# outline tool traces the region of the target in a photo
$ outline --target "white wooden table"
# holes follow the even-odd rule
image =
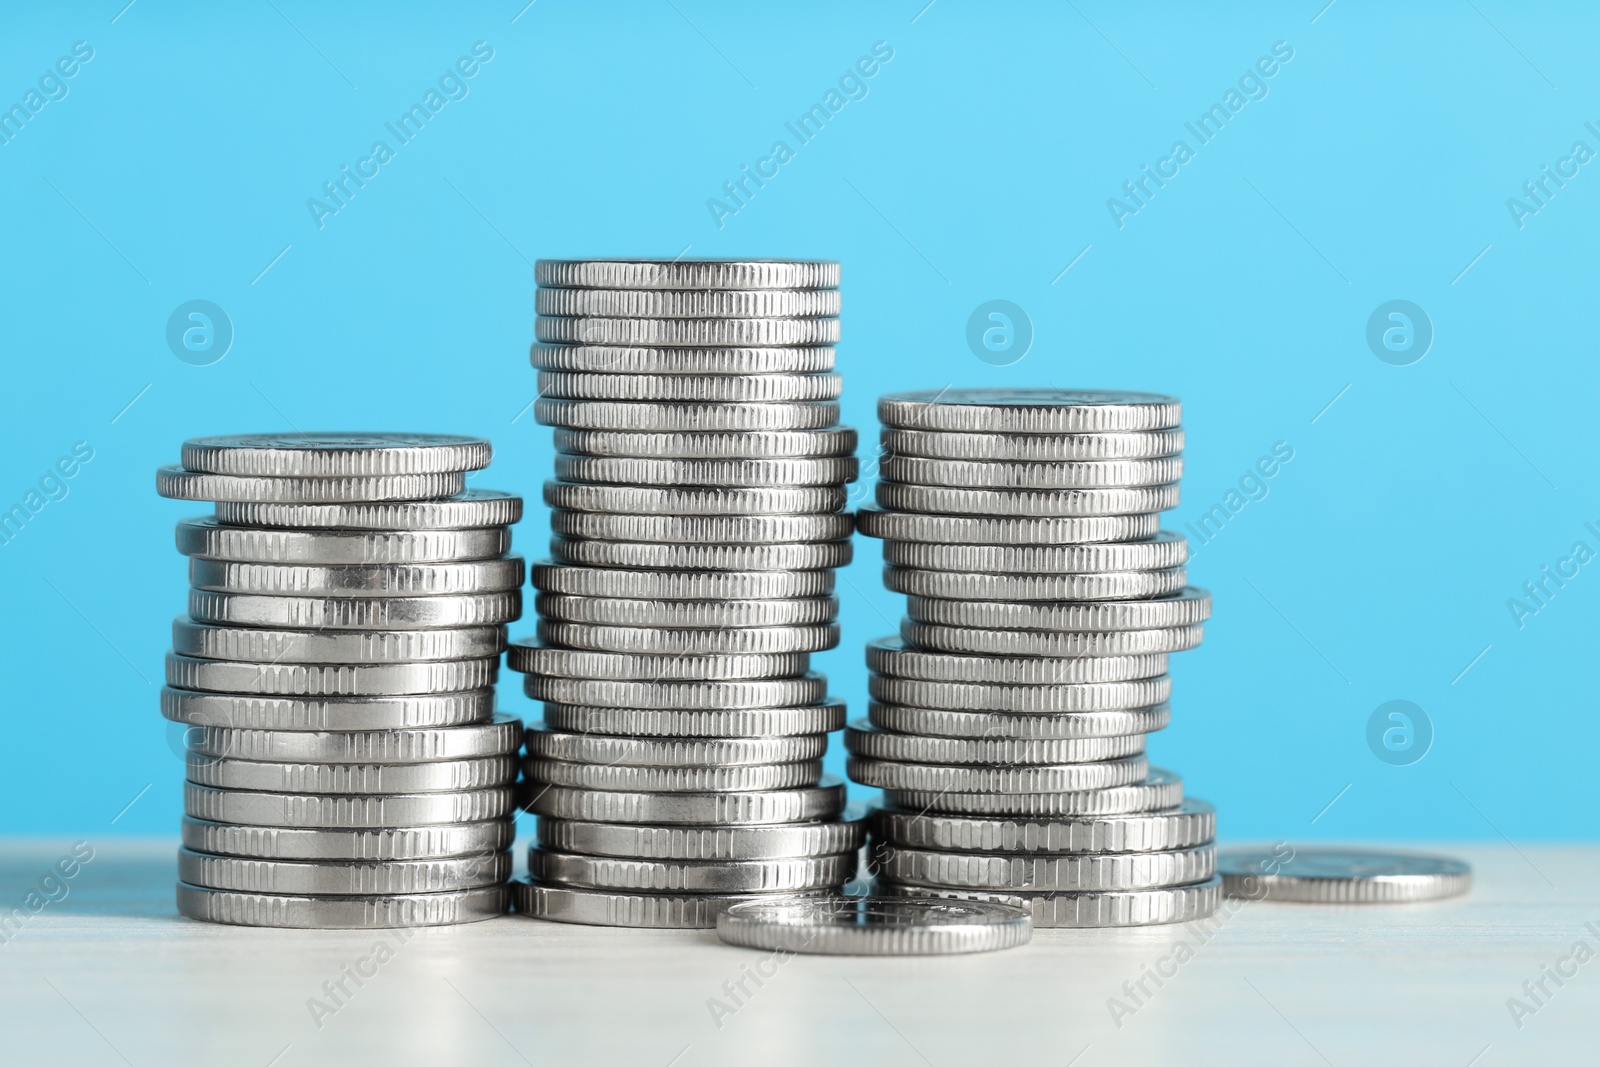
[[[379,933],[272,931],[207,925],[178,918],[172,908],[173,843],[107,841],[66,885],[67,895],[26,920],[0,948],[0,1063],[284,1067],[306,1064],[517,1064],[762,1065],[862,1062],[885,1065],[1186,1063],[1201,1064],[1580,1064],[1600,1061],[1600,955],[1581,964],[1568,955],[1579,939],[1600,954],[1600,846],[1447,847],[1476,867],[1477,885],[1467,898],[1437,904],[1387,907],[1322,907],[1265,903],[1245,904],[1206,938],[1193,925],[1117,931],[1039,931],[1028,947],[983,956],[900,959],[798,957],[783,964],[731,1014],[716,1020],[708,1004],[765,956],[720,945],[713,933],[616,930],[543,923],[514,916],[469,926],[421,931],[403,944]],[[20,904],[72,842],[0,841],[0,915]],[[392,948],[333,1013],[315,1019],[309,1005],[382,941]],[[1133,999],[1147,967],[1174,974]],[[1515,1022],[1507,1001],[1515,996],[1534,1010]],[[1546,966],[1576,973],[1559,985],[1543,973]],[[1193,946],[1193,957],[1176,961],[1179,941]]]

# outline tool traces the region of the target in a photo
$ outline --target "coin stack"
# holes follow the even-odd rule
[[[555,428],[556,478],[544,486],[552,514],[552,558],[531,567],[539,620],[537,638],[513,643],[508,659],[545,715],[527,731],[522,805],[540,818],[526,882],[515,887],[518,910],[540,918],[601,925],[709,928],[728,903],[769,894],[834,891],[852,877],[865,826],[843,819],[844,783],[821,778],[828,733],[844,726],[844,706],[827,695],[826,678],[809,670],[809,654],[838,644],[833,569],[849,562],[852,519],[841,511],[856,471],[854,430],[838,425],[840,381],[833,369],[839,306],[837,263],[797,261],[541,261],[537,263],[537,419]]]
[[[886,791],[872,825],[878,886],[891,894],[1002,900],[1026,905],[1040,927],[1138,925],[1211,915],[1219,900],[1212,807],[1184,796],[1179,776],[1147,765],[1145,737],[1169,722],[1168,654],[1198,646],[1210,594],[1186,585],[1187,542],[1159,529],[1159,513],[1177,506],[1183,438],[1178,400],[1154,394],[1047,390],[944,390],[881,397],[882,449],[876,505],[857,514],[861,532],[884,540],[885,585],[909,597],[900,635],[869,644],[870,716],[845,732],[852,780]]]
[[[157,491],[167,498],[215,502],[215,515],[178,523],[177,546],[190,560],[189,614],[175,621],[161,704],[164,717],[185,726],[187,779],[177,893],[178,911],[192,918],[243,925],[327,928],[440,925],[489,918],[507,911],[519,720],[494,713],[494,684],[507,623],[520,617],[523,560],[507,553],[521,498],[491,491],[464,491],[466,472],[486,467],[492,454],[487,440],[443,435],[339,434],[218,436],[185,442],[181,465],[158,470]]]

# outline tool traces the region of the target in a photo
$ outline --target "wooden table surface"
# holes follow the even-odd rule
[[[70,880],[45,886],[56,899],[34,915],[23,904],[73,842],[7,839],[0,846],[0,916],[21,905],[27,916],[0,947],[0,1063],[284,1067],[308,1064],[634,1064],[646,1067],[864,1062],[876,1065],[1135,1064],[1580,1064],[1600,1059],[1600,903],[1600,846],[1433,846],[1472,862],[1477,882],[1469,897],[1435,904],[1379,907],[1245,903],[1207,934],[1192,925],[1109,931],[1040,931],[1021,949],[976,956],[898,959],[798,957],[778,965],[759,953],[722,946],[712,933],[599,929],[509,917],[467,926],[419,931],[402,943],[382,933],[278,931],[216,926],[180,919],[172,906],[173,842],[102,841]],[[310,1003],[357,961],[385,956],[331,1013]],[[724,990],[758,962],[773,975],[736,1000]]]

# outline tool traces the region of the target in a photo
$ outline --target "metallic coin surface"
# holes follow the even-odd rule
[[[888,884],[881,886],[883,892],[912,899],[971,900],[1008,903],[1028,910],[1037,928],[1120,928],[1187,922],[1206,918],[1217,913],[1222,897],[1219,877],[1195,884],[1151,889],[1095,892],[993,892]]]
[[[890,510],[945,515],[975,515],[989,517],[1112,517],[1150,514],[1175,508],[1179,502],[1178,483],[1153,487],[1043,490],[1018,490],[951,488],[879,481],[874,492],[878,507]]]
[[[558,852],[637,859],[706,861],[751,860],[804,857],[854,853],[865,841],[866,823],[859,819],[762,826],[708,827],[645,826],[572,821],[546,817],[538,820],[537,839],[539,846]]]
[[[293,794],[411,794],[449,792],[457,795],[508,785],[515,779],[516,759],[510,755],[409,764],[334,764],[273,762],[189,754],[186,761],[187,780],[196,785],[217,789]]]
[[[714,929],[718,913],[732,904],[766,898],[769,894],[680,894],[603,891],[516,881],[511,886],[516,910],[531,917],[553,921],[587,925],[657,929]]]
[[[305,630],[388,631],[499,626],[516,620],[521,615],[522,595],[520,590],[457,596],[393,597],[387,596],[333,597],[239,594],[190,590],[188,612],[196,623]]]
[[[933,486],[1026,490],[1158,486],[1179,481],[1183,471],[1182,458],[1057,461],[953,460],[894,455],[881,458],[878,471],[879,477],[888,481]]]
[[[369,664],[281,664],[200,659],[169,654],[166,659],[166,685],[179,689],[253,695],[320,696],[371,696],[432,694],[478,689],[491,686],[496,678],[499,656],[455,661]]]
[[[841,408],[836,401],[753,403],[596,401],[541,398],[534,403],[535,420],[544,425],[576,430],[635,431],[679,433],[686,431],[791,431],[823,429],[837,425]]]
[[[704,403],[713,402],[758,403],[824,401],[837,400],[842,391],[842,379],[836,374],[646,375],[591,374],[556,371],[541,371],[538,376],[540,395],[558,399]]]
[[[681,629],[828,625],[837,618],[839,607],[838,599],[832,596],[754,600],[649,600],[634,598],[588,597],[541,593],[536,598],[536,608],[542,618],[595,625]]]
[[[1179,595],[1145,600],[1123,601],[1039,603],[936,599],[918,596],[907,597],[906,615],[912,620],[944,626],[1051,631],[1111,631],[1185,627],[1204,622],[1211,614],[1211,594],[1200,587],[1186,587]]]
[[[887,789],[884,798],[886,804],[899,809],[964,815],[1073,816],[1134,813],[1161,810],[1177,806],[1183,799],[1182,781],[1176,774],[1152,767],[1144,781],[1118,787],[1074,792],[1053,792],[1009,795],[992,792],[962,793],[939,789]]]
[[[302,564],[240,563],[197,558],[190,561],[190,584],[196,590],[266,596],[408,597],[481,595],[518,589],[524,579],[524,564],[520,556],[508,556],[495,559],[440,563],[327,566]]]
[[[957,888],[1072,891],[1077,892],[1158,888],[1206,881],[1216,874],[1216,849],[1214,844],[1179,850],[1135,853],[1095,853],[1043,855],[960,853],[879,844],[875,851],[881,878],[904,884]]]
[[[838,289],[841,265],[831,261],[783,260],[712,260],[679,258],[668,260],[630,259],[603,259],[581,260],[540,259],[535,262],[535,281],[541,287],[646,289]]]
[[[604,485],[549,481],[544,486],[543,498],[550,507],[568,510],[608,512],[613,514],[735,516],[781,515],[837,512],[847,502],[847,491],[840,486],[793,486],[722,488],[710,487],[659,487]]]
[[[191,727],[338,732],[452,727],[487,722],[494,716],[495,693],[492,687],[453,693],[367,697],[283,697],[209,693],[163,687],[160,696],[163,717]]]
[[[767,653],[812,652],[835,648],[839,641],[839,625],[757,627],[740,629],[671,629],[644,627],[600,626],[547,619],[539,623],[539,640],[546,644],[569,648],[603,651],[688,655],[727,653]]]
[[[866,660],[870,670],[880,675],[925,681],[1007,685],[1100,682],[1157,677],[1167,671],[1169,657],[1164,654],[1108,657],[1007,657],[964,655],[928,651],[912,647],[901,637],[881,637],[868,642]]]
[[[651,793],[756,792],[793,789],[816,785],[822,777],[822,761],[818,759],[777,764],[672,767],[582,763],[530,757],[523,761],[523,772],[529,782],[572,788],[616,792]]]
[[[596,568],[559,564],[544,559],[532,565],[530,583],[541,592],[579,596],[690,600],[788,599],[825,596],[833,593],[834,577],[831,571],[722,571],[700,572],[634,570],[623,568]]]
[[[818,784],[790,789],[731,792],[674,793],[591,790],[524,783],[518,808],[535,815],[580,821],[653,825],[738,826],[794,823],[837,818],[846,809],[845,786],[838,778],[824,777]]]
[[[510,890],[503,885],[451,892],[353,897],[294,896],[208,889],[180,883],[177,888],[177,909],[184,917],[233,925],[309,929],[382,929],[448,925],[479,921],[505,914],[510,903]]]
[[[980,712],[965,710],[924,708],[873,702],[869,706],[869,721],[879,728],[896,732],[936,737],[1056,740],[1099,737],[1114,737],[1152,732],[1165,728],[1170,720],[1170,707],[1165,704],[1144,708],[1085,712],[1051,713]]]
[[[809,668],[809,655],[805,653],[765,653],[680,655],[579,650],[546,646],[534,639],[521,639],[511,646],[507,660],[510,669],[524,673],[570,678],[655,681],[678,680],[730,680],[786,677],[803,673]]]
[[[940,599],[1050,601],[1070,600],[1075,601],[1117,600],[1172,596],[1183,590],[1186,584],[1186,568],[1076,574],[1016,574],[974,573],[943,570],[922,570],[905,567],[886,566],[883,571],[884,585],[891,591]]]
[[[520,520],[523,508],[522,497],[495,490],[472,489],[443,500],[412,500],[390,503],[284,503],[217,502],[216,521],[227,525],[346,531],[352,530],[403,531],[474,529],[509,526]]]
[[[745,893],[783,893],[842,887],[855,873],[857,856],[852,852],[820,856],[728,861],[641,860],[612,857],[599,857],[532,849],[528,858],[530,878],[543,883],[584,888],[656,892]]]
[[[637,318],[769,318],[838,316],[841,300],[837,289],[757,289],[751,290],[571,288],[545,287],[536,291],[536,313],[541,316],[607,316]]]
[[[756,738],[662,738],[607,735],[541,729],[537,723],[525,732],[528,755],[544,759],[613,765],[663,767],[727,766],[786,763],[821,759],[827,748],[827,734]]]
[[[551,554],[558,561],[580,565],[611,568],[619,567],[652,570],[811,570],[843,567],[852,560],[852,545],[848,540],[765,544],[701,544],[569,539],[556,537],[551,539]]]
[[[878,400],[878,417],[884,425],[897,428],[963,432],[991,432],[1025,434],[1076,434],[1160,430],[1178,426],[1181,416],[1181,404],[1176,398],[1152,393],[1042,389],[947,389],[887,394]]]
[[[874,700],[892,704],[957,710],[1058,713],[1143,708],[1167,702],[1171,693],[1170,675],[1122,681],[1018,685],[935,682],[871,675],[869,679],[869,693]]]
[[[725,515],[635,515],[555,509],[550,513],[552,534],[559,537],[600,539],[627,542],[671,542],[691,544],[730,545],[836,541],[849,538],[855,527],[851,513]]]
[[[830,698],[820,703],[778,708],[684,710],[680,709],[640,709],[545,702],[544,708],[545,724],[551,729],[570,732],[667,738],[777,738],[828,733],[843,728],[847,713],[844,702]]]
[[[372,829],[304,829],[219,823],[185,817],[182,822],[182,843],[185,848],[204,853],[283,860],[384,862],[394,860],[414,860],[498,853],[510,848],[515,836],[515,820],[505,818],[472,823]]]
[[[927,570],[1035,575],[1082,574],[1181,568],[1188,559],[1188,541],[1180,534],[1164,531],[1145,541],[1093,544],[1051,545],[991,545],[922,543],[906,541],[886,541],[883,547],[884,562],[889,565]]]
[[[256,761],[299,763],[418,763],[515,754],[522,743],[523,728],[520,718],[501,713],[488,723],[442,728],[341,731],[270,730],[215,727],[192,727],[183,737],[188,751],[204,756],[237,758]]]
[[[373,862],[321,860],[309,861],[211,855],[182,848],[178,855],[178,880],[196,887],[254,893],[327,896],[356,896],[452,892],[503,884],[511,875],[512,861],[508,851],[458,857]]]
[[[845,730],[844,739],[846,750],[856,757],[917,763],[961,764],[983,766],[1023,766],[1095,762],[1142,755],[1146,748],[1144,735],[1095,738],[1061,739],[946,738],[895,733],[875,728],[862,719]]]
[[[874,838],[905,847],[963,852],[1080,853],[1131,853],[1193,848],[1210,843],[1215,838],[1216,810],[1204,801],[1191,798],[1175,809],[1139,814],[1044,818],[961,817],[925,812],[879,809],[872,814]]]
[[[855,457],[715,459],[686,459],[617,457],[558,456],[555,463],[555,476],[562,481],[651,486],[679,485],[737,487],[837,485],[854,481],[859,473]]]
[[[1153,537],[1159,532],[1159,514],[1095,516],[1023,516],[925,514],[892,510],[868,504],[856,511],[856,524],[863,535],[887,540],[966,545],[1055,545],[1131,541]]]
[[[1397,903],[1439,900],[1464,894],[1471,889],[1472,873],[1468,863],[1442,856],[1383,851],[1309,847],[1291,850],[1288,858],[1273,850],[1231,850],[1224,853],[1219,864],[1225,894],[1230,897],[1314,903]]]
[[[839,319],[832,317],[808,318],[678,318],[568,317],[541,316],[535,320],[535,339],[545,343],[664,347],[694,347],[717,346],[758,347],[794,345],[835,345],[840,339]]]
[[[592,345],[549,345],[536,342],[531,346],[530,356],[533,367],[540,370],[625,374],[734,374],[819,373],[834,369],[834,350],[830,346],[663,348]]]
[[[857,445],[857,431],[850,426],[830,426],[808,430],[761,430],[712,432],[697,430],[682,432],[637,432],[556,428],[553,441],[558,452],[579,456],[698,459],[709,460],[797,458],[836,458],[853,456]]]
[[[298,794],[233,790],[185,783],[185,815],[205,821],[271,827],[349,829],[375,829],[461,823],[476,823],[505,817],[513,811],[513,790],[508,786],[472,791],[373,796],[361,795]]]
[[[886,956],[943,955],[995,951],[1026,943],[1031,937],[1032,923],[1029,913],[1011,905],[971,901],[922,901],[881,897],[860,898],[850,897],[814,900],[754,901],[733,905],[716,917],[718,936],[724,942],[742,947],[809,954]]]
[[[892,791],[942,794],[1068,794],[1102,790],[1141,783],[1146,777],[1149,765],[1143,755],[1121,759],[1073,764],[987,767],[890,761],[851,757],[846,764],[850,779],[865,785]],[[951,810],[941,805],[930,805],[929,810]],[[895,806],[909,806],[895,799]]]
[[[176,524],[177,549],[185,555],[232,562],[337,565],[367,565],[450,562],[496,558],[510,549],[510,531],[497,527],[463,530],[380,531],[320,531],[228,526],[211,517],[188,519]]]
[[[364,477],[474,471],[489,466],[493,449],[486,439],[442,434],[375,433],[243,434],[189,439],[182,444],[181,466],[188,471],[227,475],[281,477]]]
[[[1086,656],[1090,657],[1164,654],[1188,650],[1199,646],[1203,637],[1203,625],[1113,631],[1068,631],[1052,632],[937,625],[903,619],[899,630],[904,640],[927,649],[953,653],[977,655],[1065,657]]]
[[[1183,450],[1184,432],[1178,428],[1145,432],[1058,435],[929,431],[884,427],[880,436],[880,452],[885,455],[912,456],[939,459],[990,461],[1067,461],[1159,458],[1178,454]]]
[[[335,477],[268,477],[204,473],[186,470],[174,464],[157,469],[157,494],[170,499],[222,502],[312,504],[423,500],[453,496],[465,490],[465,478],[461,472]]]
[[[180,617],[172,622],[173,652],[180,656],[277,664],[374,664],[483,658],[497,656],[507,645],[505,630],[499,626],[419,630],[366,631],[296,630],[207,625]]]
[[[531,699],[573,704],[608,705],[635,708],[717,709],[781,707],[816,703],[825,697],[827,688],[826,676],[812,672],[792,678],[672,682],[620,681],[597,679],[557,678],[529,675],[524,678],[524,691]]]

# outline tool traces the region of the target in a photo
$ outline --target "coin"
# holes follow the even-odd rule
[[[520,719],[501,713],[488,723],[442,728],[339,731],[269,730],[220,727],[194,727],[185,733],[186,748],[197,755],[274,762],[357,763],[413,763],[478,758],[516,753],[522,741],[523,729]]]
[[[680,318],[564,317],[542,316],[535,321],[535,339],[545,343],[583,344],[658,347],[691,347],[714,346],[758,347],[793,345],[835,345],[841,338],[838,318]]]
[[[594,651],[548,647],[526,638],[514,643],[508,651],[507,666],[512,670],[524,673],[567,678],[658,681],[681,680],[759,679],[785,677],[804,673],[809,667],[809,655],[805,653],[758,653],[686,655]]]
[[[826,513],[839,510],[847,501],[846,490],[836,486],[795,486],[728,488],[704,487],[656,487],[604,485],[550,481],[545,483],[544,500],[550,507],[570,510],[655,515],[749,516],[783,514]]]
[[[499,885],[509,878],[513,862],[506,851],[475,856],[373,862],[299,861],[209,855],[182,848],[178,855],[179,882],[198,887],[254,893],[329,896],[359,896],[450,892]]]
[[[492,457],[491,443],[481,438],[442,434],[378,434],[317,432],[309,434],[243,434],[196,438],[184,442],[181,454],[182,467],[190,471],[226,475],[281,477],[364,477],[471,471],[487,467]]]
[[[517,911],[539,919],[587,925],[657,929],[713,929],[719,912],[732,904],[764,897],[768,894],[675,894],[622,892],[584,889],[518,881],[511,886]]]
[[[515,777],[516,761],[511,755],[410,764],[334,764],[273,762],[204,756],[190,753],[185,764],[189,783],[220,789],[292,794],[393,794],[449,792],[459,795],[510,784]]]
[[[464,490],[465,476],[458,472],[418,474],[344,477],[267,477],[212,474],[185,470],[177,465],[159,467],[157,474],[157,493],[169,499],[224,502],[266,502],[295,504],[377,502],[450,497]]]
[[[546,817],[538,821],[537,836],[539,846],[559,852],[638,859],[708,861],[736,861],[819,856],[855,852],[865,841],[866,824],[858,818],[846,821],[734,827],[648,826],[571,821]]]
[[[786,599],[823,596],[833,593],[834,577],[831,571],[734,571],[682,572],[592,568],[559,564],[543,559],[531,566],[531,584],[541,592],[569,595],[677,600]]]
[[[828,746],[827,734],[756,738],[646,738],[604,735],[587,732],[564,732],[542,729],[543,723],[529,728],[526,737],[528,755],[537,758],[611,765],[665,767],[731,766],[798,762],[822,758]]]
[[[706,403],[711,402],[769,403],[782,402],[833,401],[841,395],[842,383],[838,374],[704,375],[628,375],[541,371],[538,376],[540,396],[560,399]]]
[[[854,517],[848,513],[720,515],[659,515],[615,514],[557,509],[550,514],[552,535],[570,538],[586,538],[633,542],[669,542],[724,545],[838,541],[849,538],[854,529]]]
[[[945,794],[1072,794],[1137,784],[1145,778],[1149,766],[1143,755],[1115,760],[1075,764],[983,767],[942,764],[898,762],[853,757],[846,762],[849,777],[865,786],[893,791]],[[941,804],[928,806],[930,810],[951,810]],[[921,807],[893,800],[896,807]]]
[[[1063,600],[1082,601],[1135,599],[1176,595],[1186,586],[1186,572],[1184,568],[1075,574],[1017,574],[973,573],[888,566],[883,571],[885,587],[895,592],[944,599],[1050,601]]]
[[[887,540],[971,545],[1051,545],[1131,541],[1152,537],[1158,532],[1160,517],[1155,514],[1096,516],[1049,516],[1009,517],[990,514],[974,515],[939,515],[889,510],[866,504],[856,511],[856,524],[863,535]]]
[[[270,629],[205,625],[183,617],[173,620],[173,651],[181,656],[278,664],[371,664],[468,659],[497,656],[506,646],[506,635],[502,627],[478,627],[420,630],[370,631],[333,631]]]
[[[726,943],[749,948],[812,954],[890,956],[963,954],[1004,949],[1025,943],[1031,938],[1032,925],[1029,913],[1009,905],[978,902],[922,901],[850,897],[815,900],[752,901],[733,905],[717,916],[718,937]]]
[[[639,289],[833,289],[839,286],[840,269],[838,262],[794,260],[702,260],[681,258],[669,260],[627,259],[561,260],[544,258],[535,262],[535,279],[539,286]]]
[[[211,517],[184,520],[176,526],[177,548],[184,555],[234,562],[340,565],[406,564],[489,559],[503,555],[510,547],[510,531],[498,527],[464,530],[375,531],[319,531],[228,526]]]
[[[817,784],[789,789],[734,792],[640,792],[591,790],[524,783],[525,793],[518,807],[533,814],[580,821],[653,825],[740,826],[794,823],[836,818],[845,810],[845,786],[838,778],[824,777]]]
[[[676,681],[617,681],[594,679],[557,678],[529,675],[524,677],[524,691],[534,700],[642,708],[719,709],[777,707],[816,703],[826,695],[826,678],[814,671],[797,677],[753,680]]]
[[[250,926],[311,929],[376,929],[448,925],[489,919],[507,912],[510,894],[508,886],[498,885],[454,892],[353,897],[293,896],[207,889],[180,883],[177,888],[177,909],[184,917],[219,923]]]
[[[520,556],[508,556],[495,559],[448,563],[382,564],[355,566],[324,566],[304,564],[240,563],[195,558],[190,560],[190,585],[197,590],[272,596],[408,597],[427,596],[468,596],[518,589],[524,577],[524,565]]]
[[[378,696],[443,693],[484,688],[494,683],[499,661],[498,656],[456,661],[367,664],[281,664],[200,659],[169,654],[166,659],[166,683],[174,688],[238,694],[306,696]]]
[[[857,443],[857,431],[849,426],[828,426],[816,429],[784,430],[641,432],[556,428],[553,441],[558,452],[580,456],[696,459],[709,460],[853,457]]]
[[[990,461],[1074,461],[1158,458],[1180,454],[1184,444],[1184,431],[1178,428],[1145,432],[1054,435],[1006,433],[948,432],[886,427],[880,433],[880,449],[883,454],[944,459]]]
[[[769,318],[838,316],[841,304],[837,289],[674,290],[666,289],[544,288],[536,291],[536,313],[541,316],[609,316],[635,318]]]
[[[1470,890],[1472,877],[1470,865],[1448,857],[1385,851],[1326,848],[1294,849],[1287,860],[1274,851],[1229,850],[1222,855],[1219,865],[1225,894],[1230,897],[1317,903],[1395,903],[1437,900],[1462,895]]]
[[[1190,798],[1177,808],[1140,814],[1045,818],[960,817],[922,812],[879,809],[872,816],[873,837],[899,846],[947,851],[1046,853],[1131,853],[1193,848],[1210,843],[1215,836],[1216,814],[1210,803]]]
[[[1187,627],[1203,622],[1210,617],[1211,601],[1210,593],[1200,587],[1187,587],[1179,595],[1145,600],[1041,603],[942,600],[918,596],[907,597],[907,616],[912,620],[944,626],[1051,631],[1111,631]]]
[[[862,758],[922,763],[981,765],[1044,765],[1092,762],[1142,755],[1146,748],[1144,735],[1067,739],[947,738],[896,733],[874,728],[864,720],[858,720],[845,731],[844,739],[847,752]]]
[[[1183,801],[1182,781],[1177,775],[1159,768],[1151,768],[1144,780],[1121,786],[1083,791],[1011,794],[975,792],[965,793],[936,789],[887,789],[883,799],[887,805],[904,810],[929,811],[965,815],[1072,816],[1118,814],[1155,811],[1175,807]]]
[[[655,767],[579,763],[529,757],[523,761],[523,773],[529,781],[573,788],[616,792],[661,793],[748,792],[794,789],[817,784],[822,774],[821,759],[788,763],[741,766]]]
[[[882,546],[885,564],[927,570],[1038,575],[1049,574],[1076,574],[1160,570],[1182,567],[1188,558],[1188,543],[1182,535],[1164,531],[1149,540],[1117,543],[1046,545],[937,544],[890,540]]]
[[[480,822],[504,817],[513,810],[513,790],[508,786],[464,792],[447,792],[401,795],[316,795],[247,791],[207,787],[189,782],[184,787],[185,815],[201,820],[259,826],[303,828],[369,829]]]
[[[876,848],[880,878],[906,884],[959,888],[1074,891],[1078,892],[1158,888],[1206,881],[1216,874],[1216,849],[1214,845],[1160,852],[1034,855],[990,854],[946,852],[881,844]]]
[[[923,900],[1001,902],[1019,906],[1030,913],[1036,928],[1116,928],[1187,922],[1207,918],[1216,912],[1221,898],[1221,879],[1214,878],[1197,884],[1151,889],[1077,893],[1069,892],[993,892],[886,884],[881,891],[906,898]]]
[[[1042,739],[1046,740],[1122,736],[1152,732],[1165,728],[1170,719],[1170,707],[1165,704],[1144,708],[1086,712],[1043,713],[984,712],[903,706],[874,701],[869,706],[869,721],[882,729],[931,737]]]
[[[576,649],[677,655],[810,652],[835,648],[839,640],[838,624],[811,626],[784,626],[718,630],[704,629],[665,629],[645,627],[600,626],[543,619],[539,624],[539,639],[546,644]]]
[[[679,738],[779,738],[828,733],[843,727],[846,716],[845,703],[831,698],[820,703],[778,708],[689,710],[604,707],[546,702],[543,709],[548,728],[573,732]]]
[[[907,641],[930,650],[980,655],[1073,657],[1078,656],[1117,656],[1171,653],[1199,647],[1204,628],[1199,624],[1180,627],[1111,631],[1048,632],[935,625],[907,619],[901,622],[901,636]]]
[[[840,887],[854,875],[857,860],[854,853],[806,857],[732,861],[643,860],[588,856],[534,849],[529,852],[529,876],[538,882],[584,888],[660,892],[731,893],[781,893]]]
[[[1169,656],[1158,654],[1137,656],[1048,658],[1040,657],[999,657],[944,654],[915,648],[899,637],[881,637],[867,643],[867,665],[871,671],[886,676],[934,682],[988,683],[1007,685],[1116,681],[1153,677],[1166,673]]]
[[[695,486],[740,487],[838,485],[855,481],[858,471],[854,457],[831,457],[776,459],[696,459],[613,457],[558,456],[555,463],[555,475],[561,481],[650,486],[688,485]]]
[[[548,345],[536,342],[531,347],[531,362],[535,369],[587,373],[643,374],[796,374],[828,372],[834,368],[834,350],[831,346],[662,348],[591,345]]]
[[[236,694],[218,694],[163,688],[160,697],[163,717],[193,727],[210,727],[277,730],[343,731],[384,730],[459,726],[490,721],[494,713],[494,689],[488,688],[451,693],[374,697],[270,697]]]
[[[878,481],[875,492],[876,503],[882,508],[899,511],[948,515],[978,515],[988,517],[1089,517],[1142,515],[1173,509],[1179,505],[1178,483],[1154,487],[1042,490],[1006,490],[957,488]]]
[[[522,513],[522,497],[498,491],[472,489],[443,500],[409,500],[387,503],[324,503],[216,502],[216,521],[228,525],[322,530],[375,530],[387,532],[431,530],[473,529],[508,526],[520,520]]]
[[[595,401],[540,398],[534,405],[535,420],[544,425],[579,430],[674,432],[691,431],[791,431],[820,429],[837,425],[840,405],[834,401],[774,403],[652,403],[632,401]]]
[[[833,569],[847,565],[852,557],[852,546],[848,540],[765,544],[724,544],[662,543],[558,538],[551,539],[551,555],[561,562],[598,567],[621,567],[657,570],[806,570]]]
[[[281,596],[221,593],[192,590],[189,595],[189,616],[198,623],[307,630],[338,630],[371,631],[464,628],[502,625],[520,617],[522,600],[520,590],[470,595],[404,597],[390,596],[340,597]]]
[[[1121,487],[1159,486],[1178,481],[1182,473],[1182,459],[1178,457],[1151,459],[1062,461],[1046,462],[1033,460],[1011,461],[988,460],[978,461],[939,459],[894,455],[887,455],[879,463],[879,477],[889,481],[931,486],[1009,489],[1075,489]]]
[[[339,829],[302,829],[217,823],[186,817],[182,821],[182,843],[185,848],[212,854],[287,860],[340,861],[364,861],[413,860],[496,853],[509,848],[515,836],[515,821],[505,818],[481,822],[361,830]]]
[[[874,700],[901,705],[962,710],[1018,712],[1022,713],[1095,711],[1147,707],[1166,702],[1171,694],[1171,679],[1168,675],[1114,682],[1093,682],[1013,685],[936,682],[872,675],[869,679],[869,692]]]
[[[887,394],[878,400],[878,417],[883,424],[897,428],[965,432],[992,432],[1026,434],[1076,434],[1160,430],[1178,426],[1181,414],[1181,403],[1174,397],[1141,392],[1040,389],[947,389]]]
[[[836,618],[839,606],[837,598],[832,596],[780,599],[723,601],[653,600],[606,597],[584,597],[540,593],[536,599],[536,608],[543,618],[570,622],[633,627],[659,627],[674,629],[763,627],[829,624]]]

